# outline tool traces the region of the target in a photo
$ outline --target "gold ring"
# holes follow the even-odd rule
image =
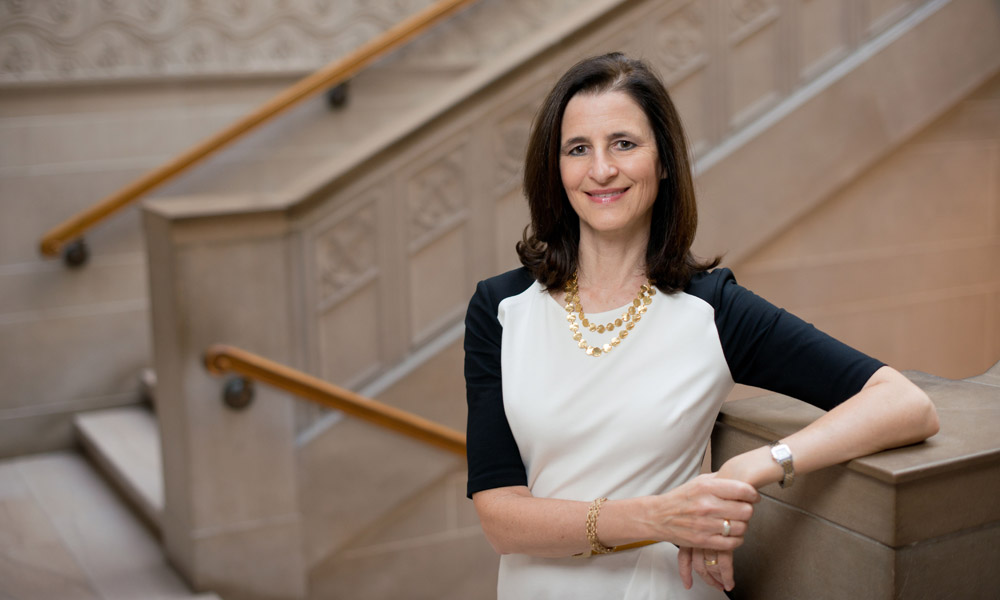
[[[730,520],[724,518],[723,524],[723,528],[722,537],[726,537],[730,536],[731,530],[731,525]]]
[[[717,557],[716,559],[708,560],[704,560],[705,567],[706,566],[714,566],[718,564],[718,562]]]

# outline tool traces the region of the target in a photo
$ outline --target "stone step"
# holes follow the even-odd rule
[[[78,414],[73,420],[77,435],[88,455],[140,514],[143,519],[156,530],[160,529],[164,503],[161,451],[159,431],[155,415],[146,406],[130,406]]]
[[[67,600],[130,600],[139,599],[178,600],[220,600],[215,593],[193,593],[168,563],[154,535],[110,488],[94,467],[77,452],[55,452],[0,461],[0,548],[0,597],[17,599],[56,598]]]

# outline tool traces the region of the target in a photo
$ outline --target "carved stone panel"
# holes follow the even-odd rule
[[[316,236],[314,250],[319,306],[321,310],[370,280],[375,276],[377,269],[376,244],[376,209],[374,201],[370,201],[335,222]]]
[[[494,194],[498,197],[521,186],[525,156],[530,130],[535,113],[542,100],[540,95],[500,118],[493,132],[494,166]]]
[[[652,42],[652,58],[668,86],[686,75],[706,62],[709,43],[707,17],[707,5],[702,2],[691,2],[660,20],[654,30]]]
[[[411,252],[431,241],[438,235],[459,220],[465,217],[467,202],[466,196],[468,192],[465,185],[464,146],[456,149],[417,171],[408,182],[406,195],[408,240],[410,244]]]
[[[864,10],[864,28],[868,35],[876,35],[897,21],[915,4],[927,2],[924,0],[873,0],[863,0]]]
[[[780,12],[775,0],[729,0],[729,41],[728,81],[729,123],[732,128],[739,128],[775,103],[782,93],[781,84],[783,72],[781,28],[777,25]]]
[[[321,315],[318,320],[319,370],[324,379],[345,387],[355,387],[382,367],[379,339],[379,301],[376,283],[372,282],[361,287]]]
[[[846,54],[849,41],[848,36],[847,19],[848,5],[840,0],[799,0],[797,8],[797,30],[799,77],[805,81],[824,69],[833,61]]]
[[[410,68],[457,68],[473,66],[483,60],[487,60],[508,49],[531,33],[541,29],[566,12],[586,4],[588,0],[480,0],[437,27],[431,35],[421,36],[400,52],[400,61]]]
[[[346,53],[429,4],[434,0],[389,0],[374,2],[331,0],[1,0],[0,5],[0,85],[27,82],[99,81],[175,77],[236,75],[311,71]]]
[[[768,17],[768,15],[778,10],[777,4],[777,0],[729,0],[729,8],[728,29],[730,33],[736,32],[748,26],[753,26],[756,22]]]
[[[468,283],[468,259],[466,226],[459,226],[434,239],[409,258],[411,341],[416,346],[425,342],[442,329],[462,316],[472,292]]]

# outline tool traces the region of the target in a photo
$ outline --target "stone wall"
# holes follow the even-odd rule
[[[137,208],[130,208],[99,226],[86,238],[93,258],[79,273],[38,255],[38,241],[44,232],[244,115],[295,81],[299,75],[312,71],[429,4],[431,0],[396,0],[389,2],[228,1],[218,2],[173,1],[125,2],[34,0],[27,2],[0,2],[0,378],[5,384],[0,397],[0,457],[68,447],[72,442],[70,417],[75,412],[137,402],[140,398],[139,372],[151,364],[146,262]],[[214,176],[203,171],[158,193],[196,188]],[[284,155],[286,163],[327,152],[314,144]],[[238,153],[212,165],[212,171],[241,158]],[[252,171],[274,174],[275,168],[261,169],[257,162]]]
[[[196,77],[227,78],[297,73],[306,74],[343,55],[410,15],[431,4],[434,0],[390,0],[375,2],[288,0],[148,0],[141,2],[82,0],[35,0],[0,2],[0,89],[35,83],[97,83],[160,80],[189,80]]]
[[[818,327],[900,369],[913,369],[957,379],[981,373],[1000,358],[1000,76],[995,76],[945,114],[735,265],[740,281],[764,297],[815,323]]]

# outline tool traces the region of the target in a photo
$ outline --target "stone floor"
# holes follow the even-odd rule
[[[178,600],[183,599],[218,600],[214,594],[193,594],[168,564],[154,535],[133,513],[83,457],[75,452],[57,452],[0,461],[0,600]]]

